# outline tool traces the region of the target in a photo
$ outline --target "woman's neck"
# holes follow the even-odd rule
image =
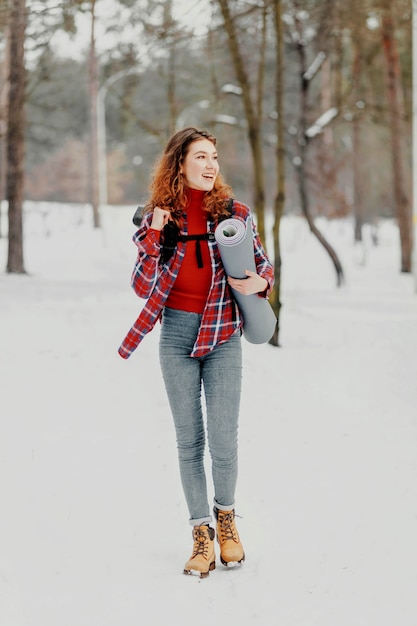
[[[186,191],[187,191],[187,195],[189,199],[190,204],[195,204],[193,203],[199,202],[201,203],[206,192],[202,190],[195,189],[188,187]]]

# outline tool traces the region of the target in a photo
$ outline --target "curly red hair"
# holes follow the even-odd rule
[[[156,206],[171,212],[173,220],[178,226],[187,204],[186,186],[180,171],[191,144],[196,140],[206,139],[212,142],[215,147],[218,140],[206,130],[201,130],[191,127],[187,127],[174,134],[168,142],[164,151],[154,166],[152,179],[150,185],[150,197],[145,208],[145,212],[151,212]],[[220,173],[216,177],[213,189],[205,194],[203,207],[209,217],[214,220],[223,215],[227,215],[227,209],[228,199],[233,197],[232,189],[223,179]]]

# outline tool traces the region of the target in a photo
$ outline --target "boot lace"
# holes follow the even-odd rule
[[[238,543],[239,540],[236,528],[234,523],[234,519],[235,515],[233,511],[229,513],[224,513],[219,511],[218,516],[219,527],[220,535],[220,540],[222,543],[228,540],[232,540]]]
[[[207,558],[208,554],[209,543],[209,539],[206,532],[200,528],[194,528],[194,542],[193,553],[191,558],[195,558],[196,556],[201,555],[205,558]]]

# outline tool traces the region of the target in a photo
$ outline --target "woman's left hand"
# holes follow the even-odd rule
[[[239,293],[245,295],[249,295],[259,293],[264,291],[268,287],[268,283],[266,279],[259,276],[256,272],[245,270],[246,277],[248,278],[240,279],[233,278],[229,276],[227,279],[229,285],[235,290]]]

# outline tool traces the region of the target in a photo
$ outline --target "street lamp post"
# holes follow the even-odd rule
[[[107,193],[107,163],[106,140],[105,104],[105,99],[108,91],[111,86],[120,79],[130,75],[139,74],[138,68],[132,67],[116,73],[107,78],[101,86],[98,92],[97,101],[97,122],[98,128],[97,137],[98,141],[99,181],[99,206],[106,205],[108,200]]]

